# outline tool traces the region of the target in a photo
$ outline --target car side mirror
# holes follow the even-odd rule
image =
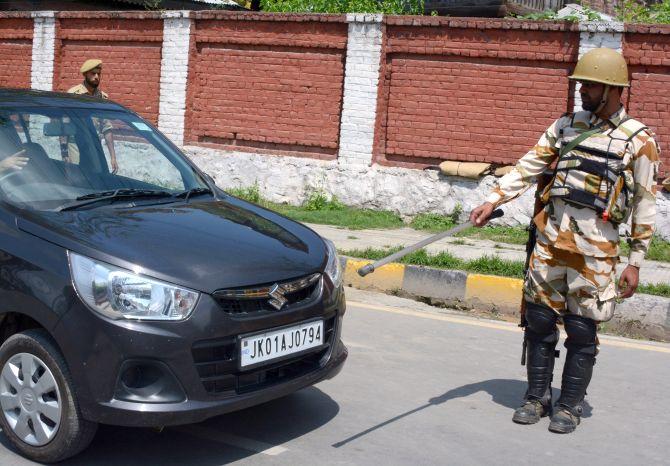
[[[76,126],[70,122],[65,123],[60,120],[54,120],[44,124],[43,128],[43,132],[45,136],[73,136],[76,134],[77,130]]]

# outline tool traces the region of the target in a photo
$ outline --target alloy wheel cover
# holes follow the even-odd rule
[[[29,353],[17,353],[7,360],[0,374],[0,406],[8,424],[16,435],[24,442],[32,446],[43,446],[49,443],[57,434],[62,414],[62,400],[56,380],[51,371],[39,357]]]

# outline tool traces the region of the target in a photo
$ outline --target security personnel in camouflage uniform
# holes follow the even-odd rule
[[[87,95],[103,99],[108,99],[108,95],[99,88],[102,74],[102,61],[98,59],[89,59],[81,66],[80,71],[84,78],[84,82],[69,89],[68,93]],[[112,171],[112,173],[117,173],[118,167],[113,140],[112,126],[110,122],[96,120],[96,126],[104,136],[109,151]],[[70,141],[67,150],[67,161],[74,163],[79,163],[79,153],[77,145]]]
[[[654,189],[659,166],[659,149],[650,130],[641,123],[628,116],[621,103],[622,88],[629,86],[627,66],[622,56],[614,50],[601,48],[590,51],[581,58],[570,78],[579,82],[583,111],[564,115],[548,128],[535,147],[519,160],[514,169],[502,178],[485,203],[473,210],[470,218],[476,226],[484,226],[494,208],[521,195],[542,172],[553,165],[553,178],[542,194],[544,209],[533,218],[537,229],[537,239],[524,285],[527,325],[525,329],[528,385],[523,405],[515,411],[513,421],[523,424],[532,424],[551,413],[550,431],[561,433],[573,432],[580,421],[583,400],[591,377],[597,351],[597,323],[612,319],[616,298],[632,297],[638,283],[639,270],[652,237],[656,213]],[[567,334],[565,345],[567,352],[563,373],[560,397],[554,409],[551,398],[551,385],[556,345],[560,336],[556,324],[561,318]],[[616,287],[615,266],[618,261],[619,223],[632,222],[629,262]]]

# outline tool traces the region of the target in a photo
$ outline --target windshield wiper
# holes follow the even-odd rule
[[[194,195],[205,194],[213,194],[212,190],[208,188],[204,187],[195,187],[197,188],[192,188],[179,193],[174,195],[174,197],[184,197],[185,201],[188,201],[189,198]]]
[[[105,191],[93,193],[77,197],[76,202],[62,206],[56,210],[63,211],[72,210],[102,201],[124,199],[133,199],[147,197],[171,197],[174,195],[168,191],[145,189],[119,189],[112,191]]]

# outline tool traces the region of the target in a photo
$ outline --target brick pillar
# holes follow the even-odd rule
[[[347,14],[348,35],[344,87],[344,97],[341,118],[338,162],[343,165],[350,164],[361,164],[370,165],[372,161],[372,151],[375,127],[382,38],[382,31],[381,27],[382,15],[370,14]]]
[[[589,51],[595,48],[611,48],[622,53],[622,44],[624,28],[623,23],[615,22],[590,22],[579,24],[580,32],[579,58]],[[582,104],[579,92],[575,92],[574,103],[574,111],[582,111]]]
[[[53,87],[54,64],[55,50],[55,15],[53,11],[38,11],[31,14],[34,19],[34,28],[32,48],[31,88],[39,90],[52,91]]]
[[[187,82],[188,76],[189,52],[192,21],[189,17],[189,11],[170,11],[163,14],[164,23],[161,68],[158,128],[172,140],[178,146],[183,145],[184,133]]]

